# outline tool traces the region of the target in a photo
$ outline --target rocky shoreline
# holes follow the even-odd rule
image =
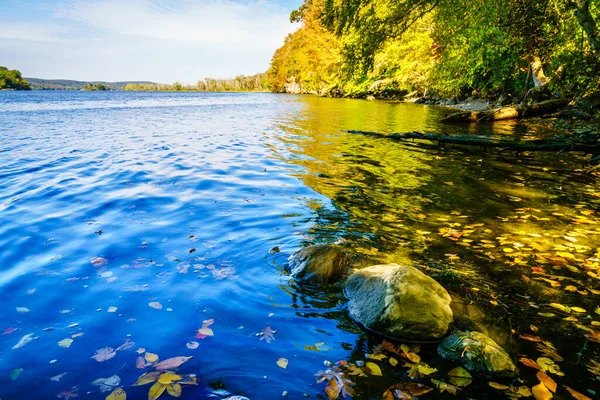
[[[362,329],[393,340],[405,340],[424,343],[440,342],[437,351],[442,358],[459,363],[470,372],[483,377],[516,377],[518,373],[513,359],[506,350],[485,333],[486,329],[481,319],[482,313],[469,313],[462,300],[450,294],[443,286],[414,266],[394,264],[376,265],[353,269],[352,256],[336,245],[314,245],[301,249],[290,256],[287,270],[300,285],[321,286],[342,285],[344,294],[348,300],[347,311]],[[475,327],[484,332],[468,329]]]

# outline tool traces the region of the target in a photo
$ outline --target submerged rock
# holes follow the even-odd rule
[[[490,378],[494,376],[503,377],[512,377],[516,376],[517,369],[511,358],[506,351],[490,338],[479,332],[456,332],[444,339],[438,347],[438,353],[444,358],[456,362],[462,363],[466,369],[474,373]]]
[[[373,266],[358,270],[349,277],[345,285],[345,294],[350,300],[348,308],[351,316],[368,328],[383,335],[401,339],[428,340],[441,338],[447,331],[449,326],[453,319],[453,315],[450,306],[451,298],[447,291],[437,282],[414,267],[395,264]]]
[[[351,262],[350,257],[340,247],[333,245],[313,245],[302,249],[296,252],[289,257],[289,267],[292,277],[299,281],[318,283],[334,283],[340,280],[344,275]]]

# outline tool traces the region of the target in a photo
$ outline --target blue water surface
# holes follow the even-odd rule
[[[577,203],[575,183],[589,178],[570,178],[567,166],[556,176],[541,170],[556,158],[496,158],[438,156],[435,150],[350,135],[341,130],[456,132],[474,127],[443,127],[438,123],[445,110],[417,105],[256,93],[0,92],[0,400],[69,398],[104,399],[108,394],[92,382],[117,375],[129,399],[146,399],[150,385],[131,386],[140,375],[153,367],[139,368],[139,358],[193,356],[178,371],[197,375],[198,385],[184,385],[181,399],[202,399],[218,388],[254,399],[279,399],[286,390],[291,398],[325,398],[324,385],[314,381],[327,360],[357,359],[372,351],[365,333],[347,315],[340,291],[298,286],[284,271],[288,255],[307,244],[336,242],[386,262],[404,260],[407,253],[422,261],[426,236],[415,239],[418,229],[437,231],[435,226],[425,227],[424,212],[432,223],[458,209],[486,223],[529,203],[550,212]],[[393,381],[375,377],[357,386],[358,398],[378,398]],[[478,134],[526,135],[536,128],[510,123],[476,128]],[[520,175],[536,182],[536,196],[517,204],[507,200],[507,195],[524,197]],[[268,327],[277,332],[271,341],[260,334]],[[110,356],[100,362],[93,357],[99,349]],[[441,259],[457,249],[435,249]],[[197,335],[204,325],[213,335]],[[480,390],[491,390],[484,381]]]

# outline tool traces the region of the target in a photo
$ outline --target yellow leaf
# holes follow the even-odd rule
[[[172,383],[166,387],[167,393],[173,397],[179,397],[181,396],[182,388],[180,384],[176,383]]]
[[[151,400],[155,400],[163,394],[166,388],[166,385],[156,382],[150,389],[148,393],[148,399]]]
[[[285,358],[279,358],[277,362],[276,362],[278,366],[284,369],[286,369],[288,364],[288,360]]]
[[[371,359],[380,361],[386,358],[387,358],[387,356],[383,354],[368,354],[368,358]]]
[[[121,388],[117,388],[106,397],[106,400],[126,400],[126,395],[125,391]]]
[[[492,387],[493,388],[500,390],[506,390],[510,389],[510,387],[499,383],[493,382],[488,382],[488,385]]]
[[[182,379],[182,377],[172,372],[166,372],[159,376],[158,382],[159,382],[166,385],[170,384],[175,381]]]
[[[370,362],[365,363],[366,367],[371,374],[371,375],[378,376],[382,376],[382,373],[380,368],[377,364]]]
[[[532,391],[533,396],[535,400],[549,400],[553,398],[553,397],[552,393],[548,390],[544,384],[544,383],[541,382],[537,385],[533,386]]]
[[[429,375],[437,371],[437,369],[435,368],[433,368],[428,365],[424,363],[422,363],[418,365],[417,368],[420,374],[425,375]]]
[[[156,354],[147,352],[145,355],[145,360],[151,363],[152,363],[157,361],[159,357]]]
[[[160,372],[150,372],[142,375],[138,378],[138,380],[131,386],[139,386],[154,382],[159,378],[160,374]]]
[[[514,250],[511,248],[503,248],[503,251],[506,253],[512,253]]]
[[[73,340],[69,338],[67,338],[58,342],[58,345],[63,348],[68,348],[73,342]]]
[[[448,372],[448,376],[450,383],[458,387],[465,387],[472,383],[472,377],[470,373],[464,368],[459,366],[455,368]]]
[[[578,313],[584,313],[588,312],[584,309],[580,307],[573,307],[569,308],[573,311],[574,311]]]
[[[392,357],[388,360],[390,364],[391,365],[395,367],[398,363],[398,361],[393,357]]]

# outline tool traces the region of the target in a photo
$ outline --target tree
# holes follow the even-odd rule
[[[31,88],[28,83],[28,82],[23,79],[20,71],[16,70],[9,70],[6,67],[0,66],[0,89],[31,90]]]

